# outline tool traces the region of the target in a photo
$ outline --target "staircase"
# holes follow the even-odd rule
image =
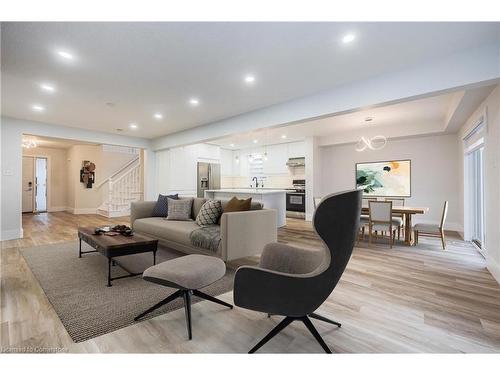
[[[141,169],[139,157],[138,156],[121,168],[111,176],[102,182],[97,186],[102,192],[103,202],[97,209],[97,214],[107,217],[117,217],[130,215],[130,208],[131,202],[143,200],[143,193],[141,185]]]

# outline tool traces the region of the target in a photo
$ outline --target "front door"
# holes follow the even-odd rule
[[[34,158],[30,157],[23,157],[22,170],[22,212],[34,212]]]

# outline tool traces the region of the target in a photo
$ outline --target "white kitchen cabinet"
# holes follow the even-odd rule
[[[287,144],[288,148],[288,158],[306,157],[305,156],[305,142],[301,141],[299,142],[292,142]]]
[[[287,144],[281,144],[277,145],[267,146],[267,160],[264,161],[263,170],[264,174],[284,174],[288,173],[288,168],[286,165],[288,158],[288,148]]]
[[[250,153],[248,152],[241,152],[241,151],[237,153],[239,157],[239,161],[240,162],[236,163],[236,169],[235,167],[237,174],[234,176],[241,177],[245,177],[249,176],[249,164],[248,157]]]
[[[233,151],[225,149],[220,149],[220,158],[221,172],[221,176],[233,176]]]

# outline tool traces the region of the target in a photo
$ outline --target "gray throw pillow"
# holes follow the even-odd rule
[[[220,200],[209,200],[203,204],[196,218],[196,223],[201,226],[204,226],[217,224],[219,219],[222,214],[222,205]]]
[[[175,200],[168,197],[168,213],[167,220],[171,220],[186,221],[191,220],[191,214],[193,199],[183,199]]]

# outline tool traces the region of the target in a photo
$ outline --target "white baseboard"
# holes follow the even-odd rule
[[[500,266],[491,256],[487,256],[486,258],[487,262],[487,268],[491,274],[500,285]]]
[[[5,230],[1,232],[1,240],[3,241],[17,239],[23,238],[23,228],[19,229]]]
[[[96,214],[97,212],[97,208],[68,208],[65,210],[75,215],[82,214]]]
[[[55,206],[48,208],[48,212],[56,212],[67,211],[68,209],[67,207],[63,206]]]

